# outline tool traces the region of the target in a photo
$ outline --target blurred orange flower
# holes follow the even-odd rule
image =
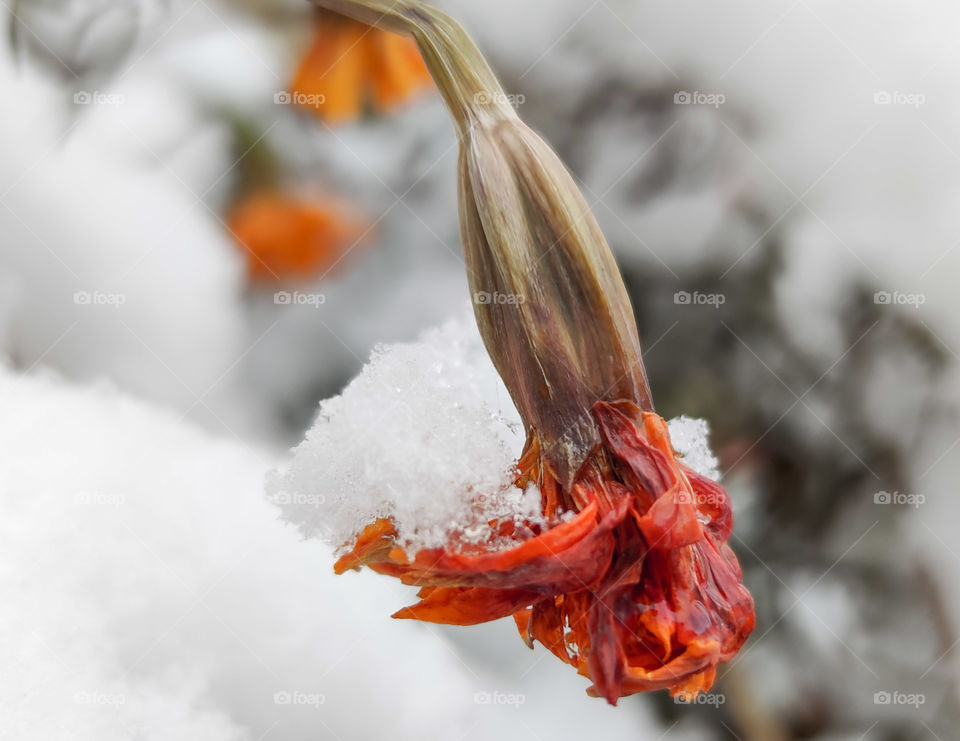
[[[409,100],[417,93],[433,85],[432,80],[413,39],[366,25],[332,13],[321,13],[313,43],[297,71],[291,86],[294,102],[330,122],[341,122],[357,119],[367,103],[379,110],[389,110]]]
[[[250,282],[273,282],[314,278],[332,269],[361,239],[366,229],[342,204],[333,200],[310,201],[273,191],[264,191],[245,198],[234,207],[228,218],[228,227],[247,257],[247,269]]]

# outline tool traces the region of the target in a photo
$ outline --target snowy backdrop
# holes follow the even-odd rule
[[[634,304],[655,399],[663,416],[704,419],[737,517],[733,546],[757,603],[757,631],[705,700],[690,707],[661,694],[626,698],[617,709],[584,695],[585,682],[542,650],[527,651],[509,620],[472,628],[448,628],[389,619],[414,591],[366,571],[333,577],[334,538],[367,520],[389,493],[426,543],[446,524],[441,503],[461,486],[492,487],[523,444],[515,413],[470,325],[456,207],[456,143],[447,112],[432,93],[343,122],[327,121],[292,103],[287,91],[318,23],[306,0],[5,0],[0,60],[0,739],[544,739],[946,741],[960,734],[960,512],[955,481],[960,473],[960,99],[960,7],[953,3],[573,0],[436,0],[471,30],[525,119],[552,143],[577,178],[617,254]],[[258,279],[233,215],[248,194],[265,186],[348,210],[359,234],[313,273]]]

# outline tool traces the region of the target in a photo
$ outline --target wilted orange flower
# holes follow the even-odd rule
[[[542,522],[492,521],[490,538],[479,545],[454,538],[444,546],[406,553],[393,522],[385,518],[368,525],[335,567],[338,572],[364,565],[421,588],[419,602],[394,616],[466,626],[512,615],[527,645],[536,640],[593,682],[590,691],[615,704],[620,696],[659,688],[690,698],[712,686],[718,665],[733,658],[754,627],[753,601],[741,581],[740,567],[727,542],[733,525],[730,501],[723,487],[687,468],[674,453],[665,421],[654,412],[632,307],[616,261],[588,204],[556,153],[520,119],[474,43],[453,19],[419,0],[319,0],[326,5],[416,36],[453,116],[459,138],[459,208],[468,280],[475,294],[474,313],[487,350],[524,422],[528,441],[518,464],[516,485],[524,490],[531,483],[540,488]],[[513,301],[476,300],[480,295],[513,297]]]
[[[357,118],[367,103],[380,110],[389,110],[409,100],[418,92],[432,85],[432,80],[412,39],[387,32],[332,13],[321,12],[314,40],[295,75],[291,88],[294,101],[328,121],[340,122]]]
[[[592,411],[603,437],[603,444],[587,462],[570,489],[563,488],[543,463],[534,434],[520,461],[519,487],[533,481],[540,486],[544,514],[559,524],[527,536],[515,533],[515,546],[425,549],[410,555],[395,545],[393,524],[385,519],[367,527],[352,550],[335,564],[338,573],[363,565],[421,587],[419,604],[398,611],[393,617],[467,626],[512,615],[529,647],[535,639],[594,682],[591,692],[615,704],[619,697],[646,690],[670,689],[673,694],[691,697],[713,685],[717,664],[732,659],[754,627],[753,602],[741,579],[740,565],[726,543],[733,525],[730,503],[724,488],[685,466],[675,457],[663,419],[628,402],[597,403]],[[509,536],[513,525],[490,522],[498,538]],[[557,516],[564,511],[577,514],[565,521]]]
[[[243,200],[234,207],[228,218],[228,228],[247,256],[248,277],[251,281],[270,282],[313,278],[333,268],[362,237],[365,229],[360,222],[349,216],[343,205],[333,200],[304,200],[275,191],[262,191]]]

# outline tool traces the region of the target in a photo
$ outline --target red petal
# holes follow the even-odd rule
[[[694,496],[683,483],[679,483],[658,498],[643,517],[638,518],[637,522],[650,548],[667,549],[674,549],[696,543],[703,537],[703,530],[697,519],[697,511],[693,501]]]
[[[711,518],[708,526],[715,536],[724,540],[728,539],[732,531],[733,523],[732,508],[729,496],[723,486],[683,465],[683,470],[693,490],[697,509]]]
[[[621,689],[625,668],[625,662],[618,635],[617,618],[611,606],[612,596],[609,592],[605,597],[594,601],[588,616],[588,628],[590,636],[590,652],[588,658],[588,665],[590,676],[598,693],[604,697],[611,705],[616,705],[618,699],[622,694]]]
[[[616,542],[612,532],[629,511],[629,500],[624,500],[600,522],[596,521],[598,507],[594,502],[572,521],[554,527],[543,534],[505,551],[470,555],[437,549],[420,551],[411,565],[371,564],[376,570],[398,576],[407,584],[455,587],[517,588],[537,591],[541,596],[586,588],[598,582],[609,569]]]
[[[639,486],[652,496],[667,489],[673,482],[670,461],[658,451],[652,448],[640,433],[639,421],[624,413],[632,408],[640,411],[631,404],[627,406],[620,403],[598,402],[593,408],[603,437],[610,451],[629,469]]]
[[[557,606],[557,600],[564,600],[563,596],[555,599],[543,600],[534,606],[528,632],[531,639],[535,639],[564,661],[570,664],[570,659],[565,640],[563,623],[564,619],[563,614]]]

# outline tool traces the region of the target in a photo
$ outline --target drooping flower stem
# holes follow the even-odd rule
[[[648,412],[652,407],[634,316],[620,272],[594,215],[567,169],[548,145],[521,120],[479,50],[458,22],[418,0],[315,0],[320,6],[349,15],[366,23],[413,35],[451,112],[460,141],[459,202],[462,239],[476,318],[488,351],[552,474],[568,488],[592,450],[601,443],[599,430],[590,410],[599,401],[630,400]]]
[[[375,27],[413,36],[457,126],[458,135],[462,138],[477,117],[498,117],[515,116],[499,83],[480,52],[461,25],[448,15],[424,3],[413,0],[314,0],[315,4]]]
[[[474,44],[456,21],[416,0],[315,0],[364,22],[412,34],[450,109],[459,136],[459,210],[465,258],[477,322],[486,347],[525,423],[528,443],[518,463],[517,487],[537,486],[543,519],[538,522],[495,521],[488,524],[496,536],[468,546],[452,538],[444,547],[406,552],[389,517],[369,524],[335,566],[337,572],[364,566],[421,587],[419,602],[394,616],[464,626],[512,615],[525,642],[538,641],[594,683],[589,691],[612,703],[633,692],[662,689],[690,698],[712,686],[718,665],[733,658],[755,625],[752,598],[742,583],[739,563],[727,544],[733,523],[729,498],[721,486],[686,467],[673,450],[666,422],[653,411],[635,321],[621,275],[597,222],[569,172],[546,143],[521,121]]]

